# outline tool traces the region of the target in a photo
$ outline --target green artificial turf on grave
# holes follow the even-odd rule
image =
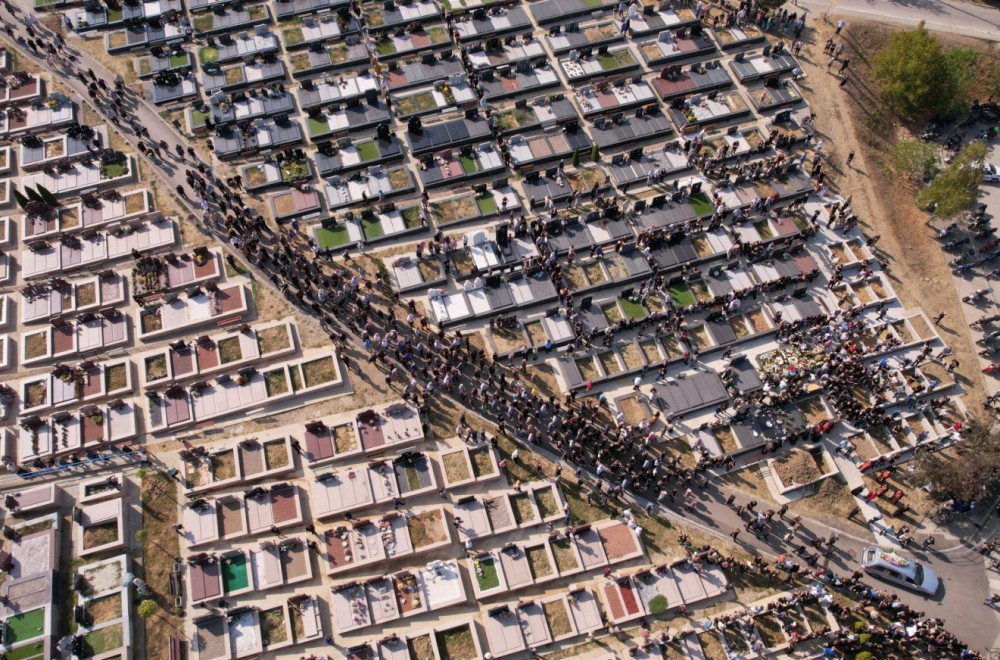
[[[15,615],[7,619],[6,625],[7,629],[5,637],[5,642],[9,644],[14,644],[25,641],[44,634],[44,618],[45,612],[43,607],[37,609]]]
[[[669,293],[677,305],[685,306],[693,305],[696,301],[693,294],[686,284],[680,283],[678,284],[673,284],[669,286]]]
[[[225,593],[231,593],[245,588],[249,586],[249,579],[245,555],[238,555],[231,558],[231,561],[225,560],[222,563],[222,576],[223,586]]]
[[[704,193],[700,192],[689,197],[689,202],[699,217],[708,216],[712,215],[714,212],[714,208],[710,201]]]
[[[317,239],[321,248],[335,247],[348,244],[348,235],[346,225],[338,225],[332,229],[322,228],[317,231]]]
[[[358,144],[356,147],[360,158],[362,162],[366,162],[377,159],[380,154],[377,146],[372,140]]]

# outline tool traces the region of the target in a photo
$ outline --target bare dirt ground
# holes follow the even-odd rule
[[[974,347],[945,258],[931,229],[926,225],[928,214],[916,208],[913,199],[915,188],[894,175],[891,168],[892,148],[897,138],[909,138],[923,123],[920,119],[907,124],[880,107],[875,98],[876,89],[872,81],[873,55],[885,45],[895,28],[854,19],[849,30],[841,34],[845,48],[842,56],[850,59],[850,80],[844,88],[839,87],[839,78],[826,70],[828,57],[822,53],[823,44],[834,35],[834,25],[819,18],[812,25],[811,42],[803,49],[800,61],[807,77],[800,83],[805,96],[816,115],[817,138],[826,141],[823,151],[831,177],[838,184],[841,195],[852,197],[852,204],[861,219],[865,234],[882,236],[877,246],[877,257],[888,263],[887,272],[902,303],[908,308],[922,308],[929,318],[943,312],[947,315],[937,330],[959,361],[958,380],[968,391],[967,404],[971,410],[979,410],[985,397],[984,380],[976,367],[978,363]],[[988,80],[988,72],[1000,59],[990,46],[983,41],[937,34],[946,47],[954,45],[972,47],[985,53],[977,68],[981,70],[978,80]],[[846,166],[846,157],[853,149],[855,156],[851,166]]]

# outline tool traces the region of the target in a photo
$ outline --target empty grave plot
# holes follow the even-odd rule
[[[264,377],[265,381],[266,396],[271,397],[283,394],[289,391],[289,386],[285,371],[280,369],[276,369],[266,373]]]
[[[435,633],[440,660],[472,660],[478,656],[477,647],[473,636],[473,632],[469,623],[455,628]]]
[[[410,660],[428,660],[435,657],[433,643],[429,634],[425,634],[411,639],[407,639],[407,646]]]
[[[551,486],[532,491],[540,515],[543,520],[553,516],[561,515],[563,513],[558,504],[556,496]]]
[[[344,424],[333,428],[335,454],[339,455],[353,451],[357,448],[357,440],[353,425],[349,424]]]
[[[128,385],[128,364],[118,364],[107,367],[105,371],[106,385],[106,391],[111,392],[123,389]]]
[[[281,560],[287,580],[291,580],[310,574],[310,561],[307,546],[301,543],[293,546],[281,548],[280,555]]]
[[[167,359],[166,354],[160,354],[153,357],[146,358],[145,362],[146,378],[147,381],[154,381],[164,378],[168,375],[167,368]]]
[[[712,428],[712,432],[719,444],[723,454],[728,454],[739,449],[735,436],[729,424]]]
[[[281,643],[288,641],[288,633],[285,618],[284,608],[279,606],[265,610],[260,613],[260,626],[262,642],[265,647]]]
[[[459,483],[471,479],[472,477],[466,456],[466,452],[462,451],[458,451],[443,455],[442,459],[445,475],[449,483]]]
[[[627,525],[621,524],[617,524],[601,528],[598,532],[609,561],[614,561],[619,558],[629,555],[637,550],[637,543],[634,535]]]
[[[299,600],[289,600],[289,616],[291,621],[293,634],[296,640],[301,640],[305,634],[304,618],[301,606]]]
[[[287,466],[289,463],[289,457],[284,440],[279,440],[275,441],[264,443],[265,466],[266,470],[272,470]]]
[[[754,625],[762,641],[766,648],[773,648],[785,642],[785,636],[777,619],[770,615],[754,617]]]
[[[532,576],[536,580],[540,579],[553,575],[553,570],[545,545],[541,545],[528,548],[525,550]]]
[[[526,328],[530,341],[533,346],[544,346],[548,338],[540,320],[526,324]]]
[[[554,639],[573,633],[573,627],[570,621],[570,616],[563,598],[542,603],[542,608],[545,619],[551,635]]]
[[[212,455],[211,460],[211,473],[213,482],[224,481],[236,477],[236,459],[235,452],[230,450],[221,453]]]
[[[728,646],[734,651],[738,653],[746,653],[751,651],[746,639],[737,627],[733,626],[728,626],[722,632]]]
[[[579,563],[571,541],[566,538],[560,538],[551,543],[552,554],[556,565],[556,569],[561,573],[578,569]]]
[[[226,498],[218,501],[221,521],[221,535],[224,537],[234,534],[242,533],[244,530],[244,515],[240,501],[234,498]]]
[[[638,425],[645,421],[649,420],[650,416],[645,405],[638,396],[631,396],[618,400],[618,404],[628,424]]]
[[[820,478],[825,471],[822,461],[822,455],[800,449],[794,449],[774,462],[775,468],[779,478],[786,487],[794,484],[805,484]]]
[[[407,520],[412,544],[415,549],[447,540],[447,531],[441,510],[435,509],[415,515]]]
[[[242,359],[242,352],[239,337],[228,337],[218,341],[218,351],[220,364],[226,364],[238,361]]]
[[[261,355],[265,355],[289,348],[289,338],[286,326],[284,324],[260,330],[257,334],[258,344]]]
[[[243,469],[244,475],[249,476],[258,474],[266,470],[263,453],[260,445],[247,443],[239,443],[240,462]]]
[[[630,370],[641,368],[643,364],[641,350],[635,342],[629,342],[619,347],[619,353],[625,364],[626,370]]]
[[[487,447],[480,447],[469,452],[474,474],[476,478],[481,478],[495,473],[495,468]]]
[[[316,360],[303,363],[301,368],[305,382],[307,388],[318,386],[337,380],[337,373],[333,358],[330,356],[325,356]]]
[[[726,650],[721,641],[718,634],[715,630],[710,630],[697,636],[700,645],[706,659],[719,658],[724,658],[728,657]]]
[[[86,612],[89,626],[95,626],[120,618],[122,615],[122,601],[120,593],[115,593],[91,600],[86,603]]]
[[[829,415],[825,406],[820,397],[816,396],[804,400],[798,403],[797,406],[805,418],[808,424],[819,424],[829,419]]]
[[[83,545],[84,549],[91,549],[119,541],[118,530],[118,524],[117,520],[113,520],[96,525],[85,527],[83,531]]]
[[[498,353],[503,354],[521,349],[526,346],[526,341],[524,335],[519,328],[511,329],[504,328],[502,329],[496,329],[492,331],[492,336]]]
[[[515,521],[520,525],[528,524],[535,521],[535,513],[527,493],[518,493],[510,497],[511,504],[514,512]]]
[[[818,631],[829,625],[829,623],[824,606],[820,603],[818,599],[811,599],[801,601],[802,610],[810,627],[814,631]]]
[[[83,657],[94,657],[122,647],[123,643],[123,627],[121,623],[117,623],[88,633],[84,638],[84,652]]]

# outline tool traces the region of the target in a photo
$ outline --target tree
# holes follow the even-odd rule
[[[987,151],[985,145],[979,142],[972,142],[964,147],[955,158],[933,181],[931,185],[919,191],[917,195],[917,205],[926,210],[936,205],[935,214],[943,218],[950,218],[970,208],[979,195],[984,163]]]
[[[980,55],[971,49],[953,48],[946,51],[935,37],[929,33],[922,22],[915,30],[898,32],[891,37],[888,45],[876,54],[874,76],[879,88],[891,108],[901,115],[907,116],[922,112],[957,113],[969,106],[969,89],[976,75],[973,67]]]
[[[19,207],[24,210],[29,201],[20,191],[13,187],[12,191],[15,199]]]
[[[923,181],[931,178],[936,170],[938,149],[935,144],[918,140],[901,140],[894,145],[893,156],[893,165],[897,171],[909,179],[915,181]]]
[[[965,501],[972,501],[986,496],[995,484],[995,474],[1000,468],[1000,434],[992,426],[976,420],[965,427],[962,432],[963,440],[956,445],[957,456],[942,456],[940,452],[922,454],[915,462],[916,476],[919,483],[930,485],[933,496],[942,501],[951,499]]]
[[[595,163],[599,161],[600,155],[599,148],[597,143],[595,143],[592,150],[591,155],[591,160]]]
[[[579,148],[575,148],[572,155],[571,163],[574,168],[578,168],[580,165]]]
[[[39,192],[35,189],[30,187],[25,187],[25,193],[28,199],[32,201],[40,202],[44,202]]]
[[[43,201],[47,204],[53,207],[56,207],[60,204],[54,194],[44,187],[41,184],[37,185],[37,189]]]
[[[139,604],[137,608],[137,614],[144,619],[148,619],[156,613],[158,609],[158,606],[154,600],[146,599]]]

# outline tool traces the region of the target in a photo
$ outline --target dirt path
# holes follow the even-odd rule
[[[806,99],[816,114],[817,138],[825,141],[823,152],[828,162],[827,168],[843,196],[851,196],[853,206],[867,235],[881,234],[877,252],[901,301],[907,309],[921,308],[930,318],[944,311],[946,316],[937,330],[959,361],[958,380],[968,391],[967,405],[971,411],[979,411],[985,396],[984,380],[977,367],[978,358],[945,257],[931,229],[926,225],[927,215],[914,206],[912,186],[895,180],[890,170],[891,148],[895,137],[906,131],[894,118],[881,115],[872,100],[871,72],[873,64],[870,58],[886,41],[894,28],[853,19],[850,32],[843,35],[845,47],[842,57],[850,57],[851,79],[845,87],[839,87],[839,78],[825,70],[829,58],[821,52],[827,39],[834,36],[834,25],[817,18],[813,23],[812,41],[803,49],[800,61],[807,77],[801,84]],[[856,154],[851,166],[846,166],[846,157],[852,149]]]

